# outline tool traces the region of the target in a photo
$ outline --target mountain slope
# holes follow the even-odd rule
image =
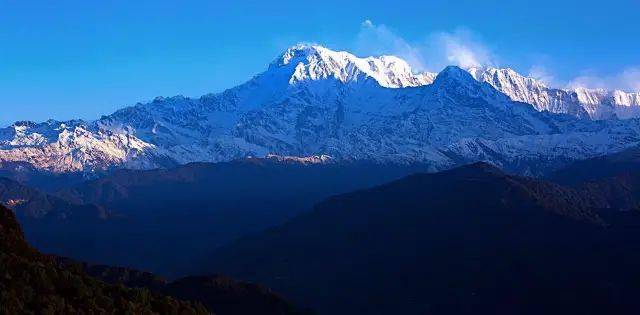
[[[39,249],[84,261],[131,267],[146,270],[172,278],[192,274],[191,263],[214,248],[243,235],[281,224],[291,217],[310,210],[313,204],[332,195],[373,186],[420,171],[431,171],[427,165],[384,165],[360,162],[342,163],[306,164],[273,156],[269,159],[253,159],[222,163],[194,163],[175,168],[144,171],[119,170],[110,175],[58,192],[56,196],[77,204],[96,205],[111,212],[109,219],[90,223],[80,220],[50,221],[33,218],[20,218],[30,242]]]
[[[596,314],[607,312],[631,314],[640,309],[635,296],[640,289],[637,281],[640,275],[634,267],[640,260],[637,250],[639,213],[620,213],[627,219],[619,226],[618,212],[600,212],[601,200],[572,189],[530,179],[506,175],[494,167],[484,164],[476,164],[436,174],[418,174],[375,188],[337,196],[318,204],[313,212],[299,217],[280,227],[246,237],[216,252],[206,266],[244,279],[261,281],[324,314],[553,314],[573,313]]]
[[[575,162],[568,166],[552,173],[547,176],[548,179],[559,183],[572,186],[588,195],[597,196],[606,201],[607,207],[626,210],[633,212],[640,210],[640,149],[636,147],[614,154]]]
[[[0,205],[0,264],[2,272],[0,279],[0,313],[5,314],[50,313],[57,314],[80,313],[88,314],[103,313],[168,314],[210,314],[227,315],[270,314],[276,315],[301,314],[293,305],[268,289],[259,285],[241,282],[222,276],[210,276],[188,277],[170,283],[152,274],[131,269],[81,263],[59,257],[42,255],[26,243],[20,227],[12,211]]]
[[[26,217],[43,220],[51,221],[58,220],[95,221],[105,219],[109,216],[109,212],[102,208],[92,205],[71,202],[67,200],[24,185],[10,179],[0,177],[0,203],[13,209],[19,217]]]
[[[162,290],[165,294],[182,299],[201,302],[205,306],[210,309],[215,310],[216,314],[225,315],[247,315],[251,314],[274,315],[293,315],[314,314],[313,312],[305,310],[300,310],[289,302],[267,288],[256,284],[238,281],[223,276],[216,275],[212,276],[194,276],[179,279],[168,284]]]
[[[634,147],[615,154],[602,156],[575,162],[566,167],[549,174],[548,179],[559,183],[576,185],[581,183],[598,181],[627,173],[640,173],[640,147]]]
[[[80,263],[64,258],[57,257],[56,261],[60,266],[82,270],[90,276],[110,284],[127,286],[133,288],[143,288],[155,293],[174,297],[179,299],[198,302],[217,315],[248,315],[252,314],[275,315],[283,315],[308,314],[299,309],[283,298],[269,289],[260,285],[238,281],[221,275],[199,276],[190,276],[169,282],[151,273],[128,268]]]
[[[619,90],[609,91],[601,89],[592,89],[581,87],[570,89],[560,89],[547,87],[543,82],[520,74],[509,68],[498,68],[488,67],[482,68],[474,67],[467,70],[478,80],[488,83],[501,92],[507,95],[513,100],[527,103],[533,105],[538,111],[547,111],[555,113],[563,113],[582,118],[595,119],[624,119],[640,117],[640,93],[627,93]]]
[[[202,306],[178,300],[170,297],[151,294],[148,290],[138,289],[129,289],[122,286],[109,285],[96,280],[77,270],[60,267],[48,257],[39,253],[27,244],[13,213],[5,207],[0,206],[0,266],[2,266],[2,276],[0,280],[0,312],[9,314],[46,313],[81,313],[88,314],[96,312],[132,313],[145,314],[169,313],[182,314],[209,314]]]

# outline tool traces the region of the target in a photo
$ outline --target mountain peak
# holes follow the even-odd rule
[[[275,65],[282,66],[287,65],[293,62],[298,59],[305,59],[315,55],[320,57],[324,54],[337,53],[322,46],[315,44],[299,43],[285,50],[274,62]]]
[[[449,65],[444,68],[440,73],[440,74],[445,75],[452,75],[464,77],[471,77],[470,73],[466,71],[458,66],[453,65]]]
[[[269,67],[269,72],[284,72],[290,79],[288,80],[290,84],[328,79],[336,79],[344,83],[357,83],[372,80],[383,87],[390,88],[413,87],[431,84],[436,74],[428,73],[414,73],[409,64],[404,60],[396,56],[358,57],[346,51],[335,51],[317,44],[297,44],[284,51]]]
[[[469,71],[476,80],[495,84],[499,86],[520,83],[525,85],[530,89],[542,89],[547,88],[546,84],[541,80],[523,75],[509,67],[505,68],[486,67],[484,68],[470,68]]]
[[[467,85],[475,85],[479,84],[477,80],[475,80],[471,74],[463,69],[457,66],[448,66],[438,74],[435,79],[434,84],[443,84],[449,82],[453,83],[457,83]]]

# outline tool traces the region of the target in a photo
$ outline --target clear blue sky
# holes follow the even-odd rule
[[[484,50],[502,66],[510,66],[526,74],[534,68],[541,68],[557,82],[566,82],[581,74],[596,75],[614,80],[627,70],[640,66],[640,25],[638,21],[640,1],[563,1],[559,0],[517,1],[351,1],[343,0],[299,1],[208,1],[109,1],[107,5],[99,1],[0,1],[0,125],[16,120],[34,120],[82,118],[95,118],[121,107],[158,96],[184,95],[193,96],[219,91],[244,81],[262,70],[282,49],[301,41],[318,42],[335,49],[352,50],[359,54],[376,53],[392,53],[405,43],[421,47],[424,68],[440,65],[425,47],[443,35],[470,41],[473,49]],[[382,31],[383,44],[375,44],[376,36],[363,36],[363,28],[368,25],[372,27],[369,31]],[[364,20],[369,20],[373,23],[363,26]]]

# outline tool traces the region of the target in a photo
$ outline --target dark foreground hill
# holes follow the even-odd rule
[[[111,284],[117,284],[135,288],[144,288],[156,293],[170,296],[185,300],[200,302],[208,309],[219,315],[245,315],[252,314],[275,315],[290,315],[313,314],[309,311],[298,308],[279,295],[267,288],[258,284],[243,282],[221,275],[191,276],[169,282],[163,278],[151,273],[129,268],[81,263],[65,258],[55,258],[59,265],[66,266],[82,270],[92,277]]]
[[[233,276],[263,283],[325,314],[639,314],[640,272],[640,216],[637,211],[621,211],[611,208],[606,196],[586,194],[582,191],[536,180],[508,175],[487,164],[475,164],[441,173],[414,175],[374,188],[332,197],[316,206],[314,211],[300,216],[282,226],[244,238],[215,252],[205,266],[205,270],[217,270]]]
[[[106,284],[91,277],[79,270],[59,266],[52,258],[41,254],[32,248],[25,242],[24,237],[12,211],[0,206],[0,291],[0,314],[81,314],[104,313],[123,314],[127,313],[144,314],[208,314],[207,310],[200,304],[182,301],[171,297],[155,294],[146,289],[132,289],[119,285]]]
[[[240,315],[262,314],[269,315],[291,315],[302,314],[292,304],[263,286],[238,281],[222,276],[209,276],[189,277],[170,282],[150,273],[124,268],[78,263],[68,259],[41,254],[27,244],[12,211],[0,206],[0,314],[92,314],[96,313],[119,314],[195,314]]]

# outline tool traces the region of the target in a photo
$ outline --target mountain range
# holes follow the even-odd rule
[[[474,161],[488,161],[509,170],[536,175],[551,168],[557,168],[571,161],[617,152],[637,144],[640,139],[640,95],[636,93],[578,88],[573,90],[550,88],[540,81],[520,75],[513,70],[487,67],[466,69],[450,66],[438,73],[415,73],[405,61],[393,56],[359,58],[350,53],[335,51],[316,45],[297,45],[288,49],[271,63],[266,70],[240,85],[222,92],[194,98],[179,96],[167,98],[159,97],[150,102],[127,107],[93,121],[48,121],[41,123],[22,121],[0,130],[0,167],[13,173],[30,169],[51,173],[82,173],[86,176],[119,168],[142,169],[165,168],[193,162],[215,162],[272,155],[298,157],[314,157],[310,161],[327,161],[362,160],[399,163],[426,163],[435,171]]]

